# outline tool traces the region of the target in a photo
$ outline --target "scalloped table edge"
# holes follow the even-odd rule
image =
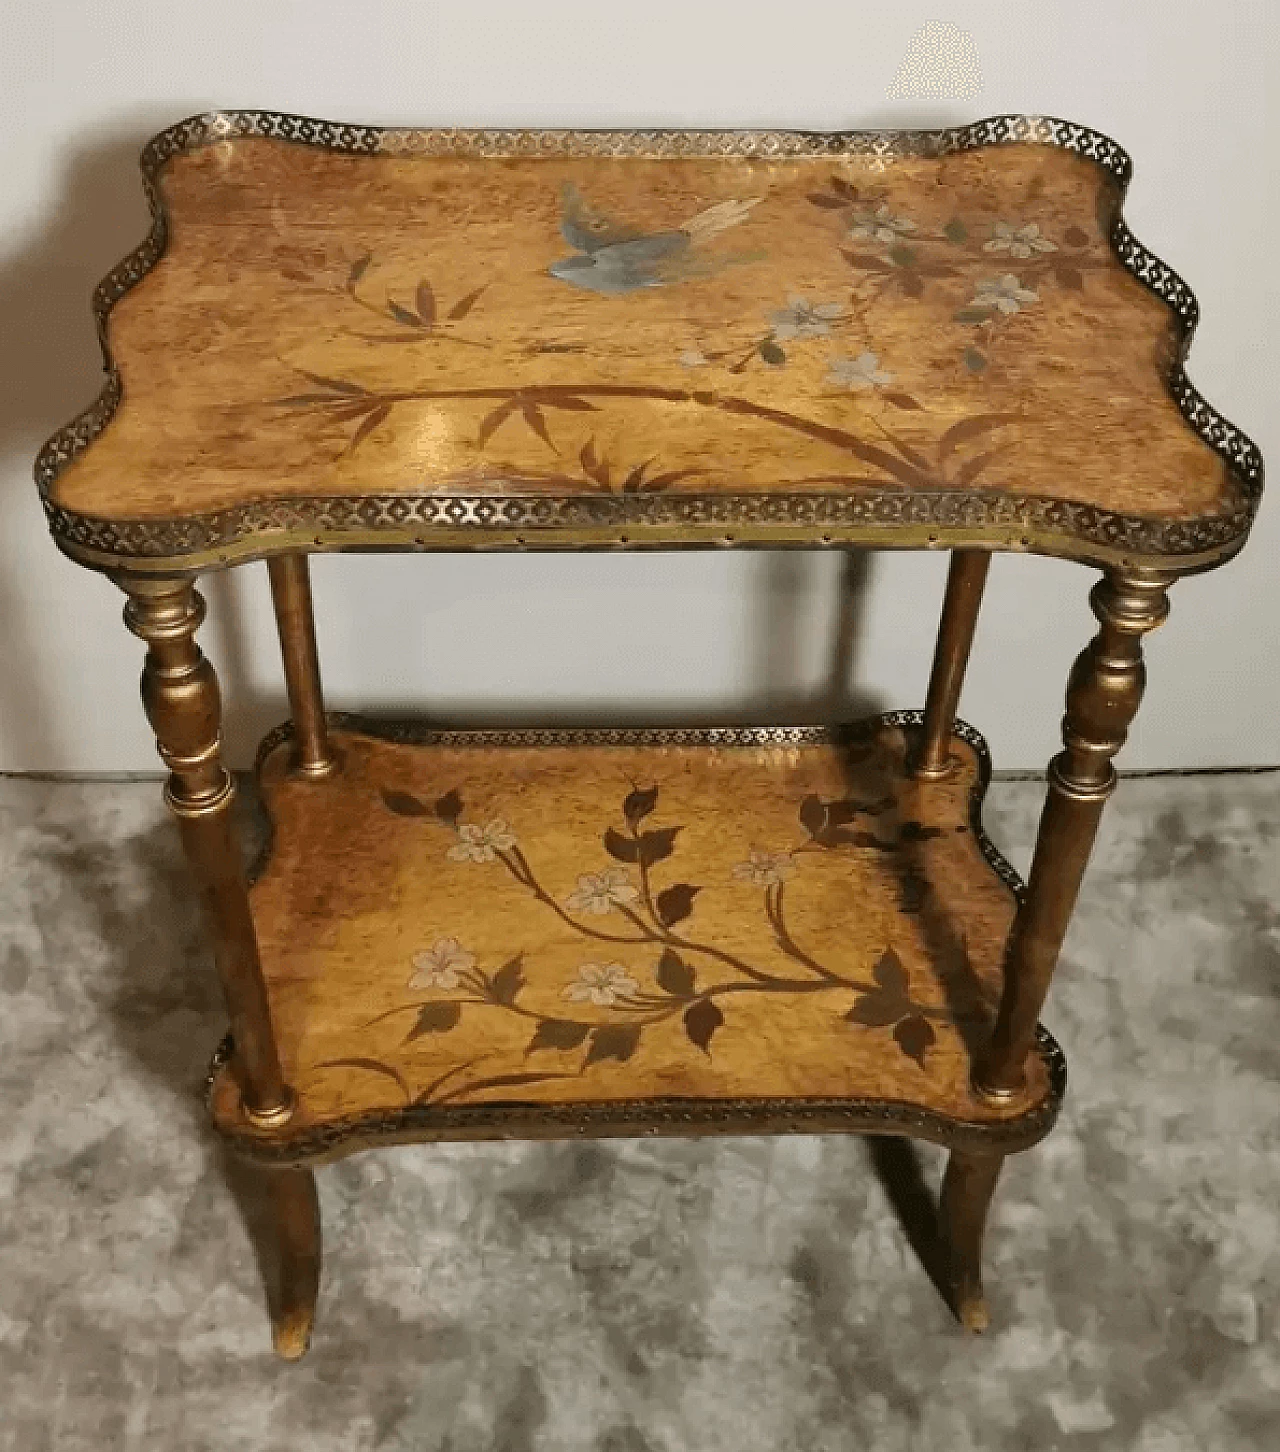
[[[41,447],[34,472],[52,535],[65,554],[92,568],[154,574],[190,573],[294,551],[657,548],[758,546],[992,549],[1054,555],[1097,566],[1196,572],[1223,563],[1244,545],[1264,483],[1259,448],[1199,394],[1183,368],[1200,312],[1193,292],[1179,275],[1136,240],[1121,214],[1133,161],[1119,144],[1095,130],[1054,117],[1002,115],[947,129],[828,132],[729,130],[479,130],[365,127],[265,111],[215,111],[188,118],[155,135],[142,150],[139,166],[153,221],[149,236],[99,283],[92,300],[107,378],[98,399]],[[1230,511],[1178,520],[1125,515],[1091,505],[1004,492],[876,490],[854,495],[736,493],[655,497],[479,496],[419,493],[258,500],[203,514],[149,519],[105,519],[68,510],[51,499],[54,480],[103,431],[121,401],[121,380],[106,338],[112,306],[164,255],[169,227],[157,180],[171,157],[247,135],[357,154],[561,155],[671,157],[730,155],[752,157],[941,155],[978,147],[1031,142],[1064,148],[1093,162],[1117,184],[1117,202],[1108,240],[1124,269],[1165,302],[1179,324],[1166,379],[1169,393],[1192,431],[1219,455],[1244,504]]]

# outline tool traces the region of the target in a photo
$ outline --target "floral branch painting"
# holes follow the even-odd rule
[[[677,458],[607,459],[600,439],[617,439],[616,405],[633,402],[733,415],[826,445],[845,457],[798,478],[775,481],[778,488],[814,486],[965,490],[977,487],[1015,436],[1021,413],[994,407],[958,418],[953,406],[937,424],[901,346],[877,334],[874,307],[883,302],[928,303],[961,331],[956,376],[971,383],[985,373],[1050,287],[1082,292],[1090,272],[1108,266],[1104,250],[1077,224],[1054,231],[1029,218],[1034,187],[1027,187],[1022,215],[991,217],[962,199],[946,222],[919,222],[882,189],[833,175],[794,201],[831,219],[834,268],[849,267],[849,286],[786,287],[760,300],[760,318],[709,324],[706,335],[673,339],[671,365],[694,376],[687,388],[584,369],[579,381],[513,382],[499,371],[492,382],[472,369],[453,386],[374,387],[338,371],[296,369],[307,387],[273,401],[282,409],[305,412],[342,433],[341,453],[352,454],[407,407],[448,402],[475,406],[473,445],[486,473],[510,483],[590,493],[655,493],[707,472]],[[597,208],[570,182],[561,194],[560,233],[574,252],[551,262],[544,273],[584,293],[627,295],[710,276],[730,261],[758,260],[764,252],[726,253],[718,240],[738,228],[747,238],[761,233],[763,195],[715,200],[673,228],[622,222]],[[340,271],[284,249],[281,264],[289,278],[342,293],[350,306],[379,319],[380,329],[348,327],[346,332],[368,343],[447,345],[498,359],[504,341],[473,326],[495,315],[491,283],[461,274],[448,286],[420,266],[415,280],[386,281],[372,251],[362,251]],[[703,382],[795,371],[802,362],[803,387],[817,400],[857,399],[852,423],[842,410],[798,408],[726,392]],[[513,347],[518,354],[593,353],[593,327],[617,330],[619,305],[634,314],[646,305],[640,296],[621,303],[598,297],[578,303],[599,319],[574,325],[565,338],[525,337]],[[534,464],[502,465],[491,450],[522,443],[535,446]]]
[[[656,1025],[678,1021],[691,1048],[710,1056],[719,1035],[732,1031],[733,1004],[747,995],[790,999],[831,996],[835,1016],[856,1031],[888,1032],[901,1054],[925,1073],[939,1024],[957,1025],[965,1015],[914,997],[907,968],[890,944],[856,966],[824,961],[805,945],[788,915],[788,895],[810,856],[851,851],[893,855],[950,831],[909,820],[888,828],[884,819],[893,799],[804,797],[797,805],[797,839],[785,845],[754,846],[732,867],[729,881],[758,891],[763,926],[788,967],[752,959],[697,930],[698,902],[715,884],[684,880],[669,867],[678,860],[681,824],[661,821],[657,784],[631,789],[599,840],[608,862],[580,873],[572,890],[557,896],[546,885],[510,820],[495,814],[469,818],[458,790],[428,802],[406,791],[380,790],[384,810],[443,834],[442,855],[455,864],[501,873],[582,941],[583,952],[573,975],[558,985],[558,1008],[530,1003],[524,950],[489,965],[455,935],[441,935],[414,952],[406,967],[407,999],[364,1024],[365,1031],[389,1021],[402,1021],[405,1051],[427,1036],[449,1034],[471,1013],[494,1013],[527,1022],[526,1061],[550,1054],[573,1057],[569,1066],[458,1081],[477,1061],[458,1066],[413,1101],[441,1103],[490,1089],[584,1073],[599,1062],[630,1060]],[[357,1065],[395,1080],[412,1101],[407,1073],[391,1063],[364,1059]],[[904,861],[896,869],[910,892],[913,878]]]
[[[1047,282],[1076,291],[1084,289],[1086,272],[1107,266],[1103,259],[1091,254],[1089,234],[1076,225],[1066,227],[1059,242],[1045,235],[1036,221],[996,219],[983,228],[957,215],[932,232],[905,216],[895,215],[881,191],[865,192],[839,176],[831,177],[827,188],[809,193],[810,204],[837,215],[841,225],[840,254],[858,276],[854,284],[854,305],[860,309],[889,295],[921,300],[936,283],[970,275],[984,263],[987,269],[972,281],[972,296],[953,306],[953,321],[975,328],[976,340],[966,347],[963,362],[971,374],[986,371],[995,339],[1013,316],[1042,300],[1039,288]]]

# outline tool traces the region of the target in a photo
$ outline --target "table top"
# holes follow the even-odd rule
[[[1027,549],[1097,563],[1191,570],[1229,556],[1248,533],[1263,476],[1257,448],[1198,395],[1181,368],[1197,309],[1187,285],[1133,239],[1119,212],[1131,165],[1121,148],[1095,131],[1046,118],[1002,117],[943,132],[403,132],[258,113],[214,113],[179,124],[149,142],[142,159],[155,229],[95,294],[109,378],[100,400],[44,447],[36,471],[58,544],[91,566],[157,570],[214,566],[291,549],[786,544]]]

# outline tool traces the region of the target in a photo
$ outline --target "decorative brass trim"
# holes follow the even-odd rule
[[[1200,310],[1182,277],[1138,243],[1117,208],[1109,236],[1121,265],[1167,304],[1180,324],[1167,361],[1167,386],[1189,427],[1221,457],[1244,503],[1225,512],[1176,520],[1120,514],[1094,505],[993,491],[916,491],[881,489],[850,495],[758,493],[508,497],[415,493],[257,501],[201,515],[162,519],[109,520],[67,511],[50,498],[55,477],[100,434],[121,399],[121,380],[106,340],[110,308],[158,261],[166,246],[169,225],[157,185],[161,169],[174,156],[238,136],[260,136],[350,153],[491,156],[765,157],[858,155],[884,161],[903,155],[937,156],[979,147],[1031,142],[1060,147],[1091,160],[1114,179],[1121,203],[1132,174],[1131,158],[1114,140],[1086,127],[1051,117],[1003,115],[943,130],[791,131],[537,131],[377,128],[260,111],[227,111],[187,118],[155,136],[142,151],[140,169],[154,224],[147,239],[98,284],[92,301],[108,377],[98,400],[43,445],[34,471],[52,534],[65,553],[90,567],[151,573],[219,567],[294,550],[592,548],[756,545],[987,548],[1059,555],[1103,567],[1166,563],[1185,573],[1220,563],[1241,547],[1255,515],[1264,479],[1259,448],[1200,395],[1183,369]]]
[[[1054,1039],[1039,1027],[1035,1047],[1045,1064],[1049,1088],[1045,1097],[1022,1114],[991,1123],[965,1122],[918,1106],[894,1101],[816,1098],[701,1100],[662,1098],[553,1105],[518,1102],[413,1107],[362,1114],[316,1126],[263,1134],[249,1127],[222,1131],[233,1150],[271,1164],[298,1164],[337,1159],[367,1146],[442,1140],[630,1135],[839,1132],[911,1135],[953,1148],[1004,1153],[1025,1149],[1047,1135],[1058,1115],[1066,1083],[1066,1060]],[[380,720],[337,711],[326,718],[332,730],[357,732],[387,741],[447,747],[526,747],[561,749],[589,746],[711,746],[749,749],[852,742],[890,726],[918,736],[923,728],[923,711],[894,711],[843,726],[692,728],[519,728],[439,730],[414,720]],[[1020,877],[986,835],[980,812],[992,771],[986,742],[972,726],[957,719],[954,734],[974,751],[979,769],[969,800],[969,826],[984,858],[1020,905],[1025,893]],[[255,769],[260,772],[268,756],[295,736],[291,721],[269,732],[260,745]],[[215,1054],[206,1083],[206,1100],[230,1052],[229,1035]],[[251,882],[263,874],[271,854],[270,813],[266,813],[268,837],[249,874]]]

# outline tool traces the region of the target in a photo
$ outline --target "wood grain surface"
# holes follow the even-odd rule
[[[276,839],[252,897],[281,1059],[299,1100],[290,1134],[379,1112],[491,1103],[585,1105],[624,1100],[842,1097],[914,1105],[962,1122],[987,1123],[1024,1114],[1048,1093],[1044,1064],[1033,1054],[1027,1091],[1000,1107],[980,1102],[968,1088],[973,1052],[986,1035],[999,991],[1001,957],[1015,902],[984,857],[970,827],[970,799],[979,767],[972,749],[957,739],[958,771],[948,780],[919,784],[904,774],[905,733],[885,725],[861,744],[774,746],[457,746],[403,744],[344,730],[334,734],[342,770],[317,782],[291,773],[287,745],[268,755],[261,776]],[[223,1129],[243,1131],[232,1083],[225,1073],[215,1086],[214,1115]]]
[[[100,437],[56,477],[53,503],[96,519],[161,520],[274,498],[440,492],[472,495],[984,489],[1082,502],[1136,515],[1177,519],[1237,509],[1242,501],[1219,456],[1187,425],[1165,387],[1174,326],[1168,307],[1124,270],[1106,241],[1116,184],[1100,167],[1057,147],[1022,143],[935,157],[488,157],[347,154],[242,136],[175,156],[159,178],[171,229],[165,256],[111,311],[108,342],[120,372],[124,401]]]

